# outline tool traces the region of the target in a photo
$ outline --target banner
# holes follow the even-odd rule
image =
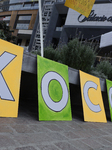
[[[106,83],[107,89],[108,99],[110,112],[111,122],[112,120],[112,81],[106,79]]]
[[[23,52],[23,48],[13,44],[0,39],[0,117],[17,117],[18,113],[18,108],[19,96],[20,84],[21,72],[22,62]]]
[[[38,98],[39,120],[72,120],[71,109],[70,100],[69,89],[68,70],[68,66],[52,61],[44,58],[40,56],[37,56],[37,60],[38,82]]]
[[[82,101],[83,107],[84,119],[85,121],[96,122],[107,122],[104,108],[103,101],[101,93],[100,82],[99,78],[96,77],[88,74],[81,71],[79,71],[80,73],[80,81],[81,89]]]
[[[88,17],[90,13],[95,2],[95,0],[66,0],[65,5],[66,6],[70,8],[75,10],[85,16]]]

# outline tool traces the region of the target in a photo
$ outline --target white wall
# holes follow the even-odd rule
[[[107,3],[109,4],[105,3],[107,4],[94,4],[92,10],[95,10],[93,15],[91,15],[92,18],[93,16],[93,19],[97,19],[97,21],[93,20],[95,21],[90,21],[90,16],[88,18],[88,22],[87,20],[83,22],[79,22],[80,21],[84,19],[86,17],[82,15],[79,20],[78,22],[78,19],[78,18],[81,14],[76,11],[72,9],[69,9],[65,24],[66,25],[70,25],[85,26],[112,26],[112,3]],[[96,17],[95,15],[96,13]],[[109,20],[110,18],[110,22]]]

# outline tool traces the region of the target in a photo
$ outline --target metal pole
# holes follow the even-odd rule
[[[41,4],[41,0],[39,0],[39,14],[40,28],[40,32],[41,46],[41,56],[43,57],[44,54],[43,49],[43,33],[42,20],[42,15]]]

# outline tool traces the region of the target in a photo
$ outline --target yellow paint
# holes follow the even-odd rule
[[[2,74],[11,92],[13,96],[15,101],[12,101],[4,100],[0,98],[0,117],[17,117],[18,115],[18,111],[19,95],[20,86],[21,70],[22,64],[23,52],[23,48],[8,42],[4,41],[5,40],[0,40],[0,57],[5,51],[15,55],[18,55],[8,64],[10,65],[8,65],[3,69]]]
[[[88,17],[92,9],[93,5],[95,2],[95,0],[66,0],[65,5],[66,6],[70,8],[75,10],[85,16]]]
[[[88,74],[81,71],[79,71],[80,73],[80,81],[81,89],[82,101],[83,107],[84,119],[85,121],[96,122],[107,122],[104,108],[103,101],[101,93],[100,82],[99,78],[96,77]],[[97,83],[97,90],[93,88],[91,88],[88,90],[88,94],[89,98],[93,105],[99,105],[101,109],[101,111],[99,112],[95,112],[90,109],[87,104],[84,97],[84,89],[85,83],[89,82],[87,81],[91,81],[95,83],[96,85]]]

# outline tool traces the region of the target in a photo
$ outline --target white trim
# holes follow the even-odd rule
[[[18,34],[27,34],[31,35],[33,30],[20,30],[19,29]]]

